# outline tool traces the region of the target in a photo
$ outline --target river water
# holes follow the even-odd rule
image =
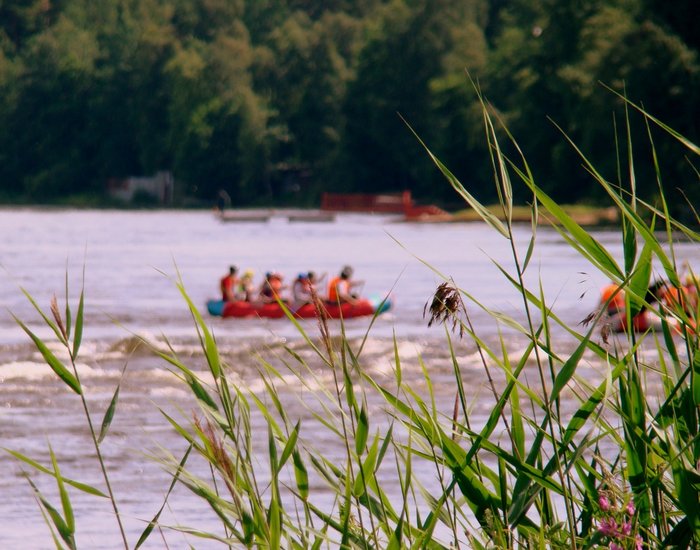
[[[60,355],[60,349],[21,290],[25,289],[47,313],[54,293],[63,309],[66,292],[75,313],[81,287],[85,289],[85,330],[78,365],[91,411],[99,424],[126,364],[117,412],[103,448],[131,547],[162,502],[170,477],[151,456],[164,449],[180,457],[186,445],[165,421],[160,410],[190,418],[195,407],[189,394],[163,361],[144,349],[132,351],[135,337],[144,337],[166,350],[166,340],[197,373],[206,371],[189,311],[175,284],[180,278],[193,302],[200,307],[217,339],[222,355],[236,377],[251,388],[261,387],[254,352],[274,353],[284,344],[303,354],[308,352],[297,329],[287,320],[220,319],[206,316],[205,300],[218,297],[218,282],[231,264],[255,270],[257,283],[266,270],[281,271],[289,280],[302,270],[332,276],[345,264],[352,265],[366,295],[390,295],[394,307],[376,320],[363,347],[363,367],[378,377],[392,375],[395,336],[405,378],[422,384],[419,356],[431,373],[436,397],[444,397],[448,414],[454,395],[454,382],[443,326],[428,327],[422,311],[444,274],[487,307],[522,319],[522,302],[494,264],[514,272],[510,243],[483,223],[407,224],[389,216],[340,214],[333,222],[292,222],[280,214],[264,222],[222,222],[206,211],[90,211],[25,209],[0,212],[0,445],[49,464],[47,446],[52,445],[65,476],[103,488],[79,399],[57,380],[11,315],[22,319]],[[551,228],[541,228],[526,277],[535,291],[541,285],[552,308],[573,327],[593,309],[604,279]],[[50,535],[23,472],[31,469],[2,451],[0,459],[0,548],[53,548]],[[77,520],[79,548],[119,548],[119,536],[109,505],[71,489]],[[176,488],[163,515],[163,524],[221,532],[220,524],[206,505],[183,488]],[[474,375],[465,382],[475,403],[473,415],[486,417],[491,405],[475,344],[455,337],[457,354],[464,373]],[[471,320],[484,341],[494,343],[499,337],[499,326],[477,307],[470,305]],[[170,548],[216,548],[221,545],[166,529],[163,535]],[[344,327],[351,340],[358,343],[368,330],[370,319],[351,319]],[[523,338],[500,324],[509,350],[514,356],[526,346]],[[30,472],[37,485],[60,507],[49,476]],[[619,257],[620,249],[618,233],[596,232],[596,236]],[[516,228],[516,248],[523,258],[530,236],[529,225]],[[343,449],[339,442],[319,436],[315,444],[330,455]],[[700,255],[694,247],[680,244],[678,256],[697,265]],[[268,434],[260,418],[252,419],[262,445]],[[301,391],[299,381],[289,376],[289,387],[280,391],[294,394]],[[303,321],[302,326],[312,338],[318,335],[315,321]],[[163,537],[154,535],[145,548],[165,548]],[[290,404],[290,418],[309,416],[309,412]],[[316,364],[318,381],[330,383],[331,375]],[[340,332],[340,323],[333,322],[330,330]],[[381,412],[381,402],[369,406]]]

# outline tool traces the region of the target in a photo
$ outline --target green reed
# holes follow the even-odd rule
[[[67,352],[70,366],[66,366],[30,328],[15,316],[16,321],[34,343],[47,364],[70,389],[79,396],[88,428],[103,477],[107,494],[91,486],[65,478],[61,475],[55,455],[50,446],[51,469],[16,451],[8,450],[16,458],[38,470],[53,476],[56,480],[60,497],[63,516],[39,490],[33,482],[29,481],[42,508],[42,513],[51,531],[56,547],[62,547],[55,533],[70,548],[75,548],[75,518],[66,485],[70,485],[77,489],[92,495],[109,498],[125,549],[129,547],[116,499],[113,493],[108,473],[101,450],[100,444],[107,434],[117,406],[120,386],[119,384],[104,415],[99,434],[96,430],[82,386],[76,362],[78,357],[83,334],[84,308],[84,292],[81,290],[74,328],[72,324],[72,311],[69,304],[68,276],[66,274],[65,292],[66,298],[63,316],[54,294],[50,306],[51,317],[45,313],[38,304],[26,290],[22,291],[40,315],[47,326],[51,328],[57,339]]]
[[[516,142],[483,102],[484,123],[503,215],[497,217],[479,203],[432,153],[428,153],[458,194],[511,246],[511,265],[496,264],[504,279],[523,299],[518,316],[491,310],[462,282],[444,279],[426,305],[427,324],[443,324],[454,380],[454,402],[443,404],[435,394],[429,368],[417,357],[422,374],[421,390],[407,381],[395,338],[393,376],[387,382],[371,375],[363,354],[366,337],[357,342],[345,336],[344,325],[329,325],[319,308],[318,334],[312,335],[288,312],[310,356],[305,357],[289,345],[257,355],[262,392],[256,392],[229,378],[235,367],[220,353],[214,334],[179,280],[177,284],[192,316],[208,370],[196,371],[173,351],[153,350],[187,386],[200,407],[194,418],[162,416],[189,446],[183,457],[163,453],[158,459],[173,475],[162,504],[134,546],[142,546],[157,526],[169,528],[231,547],[264,548],[597,548],[686,547],[700,544],[700,358],[696,325],[698,311],[683,303],[652,303],[646,292],[652,282],[652,260],[660,265],[670,286],[680,291],[682,267],[677,264],[674,243],[677,234],[697,244],[700,235],[670,217],[656,157],[652,156],[659,182],[659,204],[641,201],[635,192],[635,155],[628,133],[621,141],[619,181],[610,182],[581,154],[582,164],[620,212],[624,265],[542,191]],[[540,284],[530,289],[525,278],[536,248],[539,217],[551,218],[564,241],[624,291],[627,325],[645,307],[658,322],[658,331],[610,333],[605,303],[575,328],[560,320]],[[44,320],[70,352],[72,371],[66,368],[37,336],[18,320],[56,374],[82,399],[97,454],[118,402],[118,386],[98,436],[93,427],[74,363],[82,337],[82,294],[72,342],[56,305]],[[51,449],[51,468],[13,451],[20,460],[57,479],[63,515],[40,494],[42,512],[59,535],[54,545],[74,547],[75,523],[66,486],[104,497],[103,492],[63,477]],[[220,532],[160,524],[160,517],[176,483],[185,486],[221,519]],[[455,351],[456,338],[475,347],[493,401],[486,421],[474,419],[464,370]],[[524,185],[532,192],[532,229],[524,255],[513,230],[513,184]],[[520,334],[528,346],[514,358],[504,335],[492,346],[471,319],[476,309],[490,314],[494,326]],[[304,391],[297,398],[307,414],[302,418],[291,417],[283,389],[290,374]],[[652,126],[671,134],[695,156],[700,149],[632,103],[627,105],[648,123],[653,152]],[[576,374],[582,362],[602,364],[602,379],[594,382]],[[339,456],[317,446],[320,434],[343,451]],[[552,334],[555,328],[566,332],[574,342],[573,350]],[[267,426],[263,445],[252,427],[255,419]],[[105,485],[119,523],[119,515],[103,465]],[[645,361],[643,350],[656,350],[654,363]],[[369,408],[377,400],[384,404],[381,415]],[[563,399],[576,402],[573,412],[562,406]],[[504,152],[503,139],[517,156],[513,159]],[[431,480],[414,472],[434,471]],[[661,394],[651,388],[654,380],[660,381]],[[330,373],[330,385],[320,373]],[[534,384],[525,375],[535,372]]]

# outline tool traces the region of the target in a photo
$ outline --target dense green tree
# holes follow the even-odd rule
[[[562,201],[573,202],[586,197],[586,187],[581,185],[579,163],[574,154],[552,122],[556,123],[575,138],[576,121],[570,116],[576,112],[576,97],[571,92],[566,76],[569,66],[579,59],[578,41],[587,18],[597,9],[598,2],[577,0],[513,0],[500,14],[500,32],[495,40],[484,85],[486,95],[501,112],[504,120],[518,140],[529,162],[534,166],[541,186]],[[523,189],[518,198],[525,200],[528,193]]]
[[[549,120],[559,125],[606,174],[611,181],[618,181],[618,152],[615,148],[615,122],[624,139],[625,112],[623,102],[603,86],[609,86],[642,104],[658,117],[692,138],[697,139],[697,51],[690,48],[679,38],[653,22],[653,14],[645,11],[642,0],[620,0],[615,2],[546,1],[511,2],[500,15],[500,32],[491,56],[487,92],[520,142],[530,163],[535,167],[544,188],[562,201],[593,200],[603,192],[596,186],[585,185],[589,181],[578,157],[564,141],[558,129]],[[646,130],[639,117],[633,117],[633,141],[639,149],[638,188],[645,198],[652,199],[656,184],[648,148],[640,145],[647,143]],[[657,135],[659,151],[669,166],[674,181],[678,178],[678,169],[683,163],[665,135]],[[676,108],[680,101],[686,106],[680,116]]]
[[[348,161],[344,171],[347,179],[346,187],[360,191],[412,189],[417,195],[431,195],[435,188],[436,172],[415,138],[411,135],[402,118],[428,143],[433,142],[435,127],[430,110],[432,99],[431,82],[443,75],[442,57],[455,46],[450,26],[455,24],[453,3],[440,0],[424,0],[413,2],[397,0],[388,5],[374,26],[372,34],[359,56],[356,76],[349,86],[345,101],[346,123],[343,147]]]
[[[23,51],[24,66],[17,84],[17,101],[12,106],[12,111],[6,115],[2,146],[3,154],[10,163],[2,168],[2,178],[12,186],[21,183],[23,194],[34,201],[55,200],[66,195],[91,191],[89,177],[95,145],[86,131],[89,124],[89,115],[85,108],[91,101],[95,64],[99,51],[94,35],[85,29],[77,28],[71,20],[61,16],[53,26],[31,38]]]
[[[644,107],[655,116],[697,143],[700,136],[700,62],[697,51],[692,50],[676,35],[645,16],[640,2],[633,10],[631,3],[621,6],[606,6],[588,21],[581,39],[582,59],[572,70],[571,87],[580,99],[581,117],[586,112],[615,113],[620,127],[626,123],[623,101],[612,93],[602,91],[596,83],[601,82]],[[686,153],[678,143],[663,132],[653,131],[653,138],[662,169],[662,175],[668,178],[667,190],[672,191],[678,184],[694,199],[700,198],[697,189],[697,173],[683,161]],[[658,193],[657,184],[646,127],[640,117],[634,112],[631,117],[633,142],[636,146],[637,190],[644,198],[651,199]],[[610,179],[615,181],[616,160],[610,153],[612,138],[610,124],[604,125],[604,120],[589,119],[579,126],[582,146],[593,155],[600,167],[607,167]],[[684,200],[676,195],[671,205],[678,205]],[[685,105],[681,112],[678,108],[679,104]]]
[[[212,200],[219,189],[225,189],[238,204],[247,202],[261,195],[270,196],[265,183],[267,136],[267,111],[263,101],[252,91],[249,67],[254,56],[245,31],[242,27],[236,37],[222,34],[208,44],[193,39],[185,48],[180,48],[167,66],[170,94],[170,138],[174,152],[173,166],[178,176],[191,190],[204,199]]]
[[[107,179],[172,170],[181,190],[209,202],[223,188],[241,205],[280,200],[290,174],[305,185],[294,200],[311,204],[320,189],[378,192],[411,189],[416,197],[449,203],[455,197],[401,117],[476,195],[489,202],[494,190],[474,82],[520,144],[541,185],[561,201],[596,200],[600,195],[556,125],[560,126],[613,182],[623,179],[615,143],[625,136],[625,103],[606,86],[630,98],[695,142],[700,141],[698,5],[692,0],[465,0],[116,0],[0,0],[0,197],[4,200],[58,201],[77,194],[99,196]],[[675,140],[651,129],[667,190],[679,186],[692,202],[700,198],[696,172]],[[644,120],[632,112],[630,120],[638,169],[637,191],[654,201],[657,187]],[[516,198],[529,199],[521,187]],[[681,209],[680,194],[671,203]]]
[[[3,0],[0,4],[0,42],[7,40],[16,48],[21,49],[30,37],[46,29],[52,21],[52,16],[56,13],[51,2],[44,0]]]
[[[269,99],[275,114],[271,120],[273,153],[276,160],[273,181],[282,181],[289,172],[297,173],[302,172],[316,180],[325,179],[339,143],[342,123],[340,98],[344,97],[349,73],[348,60],[338,48],[336,30],[340,30],[339,36],[347,37],[352,34],[352,22],[345,17],[326,13],[319,21],[312,21],[304,12],[296,12],[279,28],[270,33],[266,62],[261,57],[256,71],[257,76],[256,85]]]

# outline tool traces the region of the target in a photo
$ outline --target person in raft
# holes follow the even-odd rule
[[[286,301],[281,295],[282,291],[287,288],[283,284],[283,278],[281,274],[274,272],[267,272],[265,278],[260,288],[258,295],[259,300],[263,303],[275,303],[278,299],[282,301]]]
[[[254,271],[248,268],[243,274],[237,284],[235,295],[236,300],[249,302],[254,299],[255,289],[253,283]]]
[[[317,289],[318,279],[314,271],[310,271],[306,273],[300,273],[295,280],[292,289],[293,298],[297,306],[312,303],[314,295],[317,295]]]
[[[356,304],[358,301],[357,294],[351,291],[352,289],[363,284],[363,281],[352,280],[352,276],[355,270],[350,266],[344,266],[339,275],[330,280],[328,288],[328,301],[331,303],[346,303]]]
[[[601,290],[600,305],[607,305],[607,312],[610,322],[611,327],[614,332],[621,332],[626,330],[627,326],[627,322],[625,292],[616,283],[612,282]],[[666,297],[668,285],[665,281],[660,280],[652,283],[648,288],[644,297],[645,304],[640,309],[638,313],[632,318],[632,324],[635,331],[640,332],[648,330],[652,325],[652,320],[648,305],[652,305],[656,303],[663,303],[667,301]]]
[[[308,303],[312,303],[313,299],[312,294],[312,287],[308,273],[299,273],[292,286],[292,293],[295,304],[299,305],[303,305]]]
[[[236,274],[238,270],[236,266],[232,265],[229,268],[229,273],[220,280],[220,287],[222,295],[222,300],[226,302],[235,300],[235,290],[238,283],[238,278]]]

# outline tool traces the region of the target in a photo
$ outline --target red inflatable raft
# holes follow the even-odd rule
[[[209,300],[206,305],[210,314],[215,316],[241,318],[282,318],[287,316],[279,303],[261,303],[240,301],[226,302],[219,300]],[[368,316],[385,312],[391,307],[390,299],[371,298],[369,299],[360,299],[356,304],[344,303],[340,304],[328,302],[324,302],[324,308],[330,319]],[[305,304],[295,308],[290,305],[290,311],[298,318],[316,318],[316,308],[311,304]]]

